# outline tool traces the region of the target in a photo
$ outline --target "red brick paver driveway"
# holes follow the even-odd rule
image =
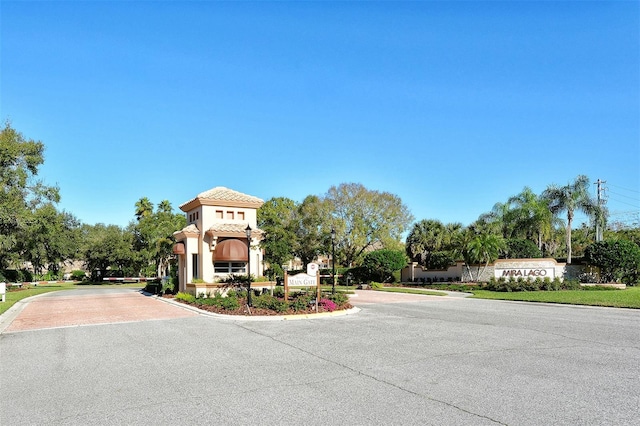
[[[36,298],[30,301],[5,330],[5,332],[11,332],[50,328],[98,324],[179,318],[199,315],[197,313],[163,302],[135,291],[114,292],[98,294],[81,294],[62,291]]]

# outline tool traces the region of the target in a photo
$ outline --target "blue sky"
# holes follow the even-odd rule
[[[430,219],[467,224],[527,186],[539,193],[552,183],[566,184],[580,174],[607,181],[612,220],[634,220],[640,210],[640,2],[258,2],[168,1],[44,2],[3,0],[0,4],[0,117],[26,136],[44,142],[47,157],[38,177],[61,188],[61,207],[86,222],[125,225],[134,218],[134,203],[144,195],[156,204],[167,198],[174,207],[215,186],[224,186],[262,198],[285,196],[300,202],[307,194],[324,195],[331,186],[351,182],[398,195],[417,219]]]

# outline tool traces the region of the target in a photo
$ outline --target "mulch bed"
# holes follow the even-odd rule
[[[199,309],[218,314],[244,316],[271,316],[294,315],[303,315],[316,313],[315,306],[311,306],[305,310],[293,310],[291,308],[284,312],[279,312],[272,310],[261,308],[251,307],[249,312],[246,305],[246,299],[239,299],[241,306],[235,310],[231,310],[211,305],[207,305],[192,303],[188,303],[182,300],[176,300],[178,302],[193,306]],[[345,310],[352,308],[351,304],[347,303],[337,307],[333,312]],[[319,305],[318,308],[318,312],[330,312]],[[165,298],[174,298],[173,295],[164,295]]]

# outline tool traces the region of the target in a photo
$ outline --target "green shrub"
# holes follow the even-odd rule
[[[34,281],[31,272],[25,269],[17,270],[8,269],[3,271],[3,274],[7,282],[30,282]]]
[[[206,298],[199,298],[201,297],[197,298],[196,299],[195,303],[199,305],[210,306],[220,306],[220,302],[214,298],[204,297]]]
[[[588,291],[615,291],[620,290],[619,288],[608,286],[600,285],[597,285],[593,286],[588,286],[582,287],[583,290]]]
[[[547,277],[543,279],[539,277],[534,280],[526,279],[522,277],[515,279],[511,276],[507,281],[502,277],[497,279],[492,277],[484,288],[491,291],[502,292],[537,291],[541,290],[546,291],[571,290],[577,290],[582,289],[578,280],[567,280],[561,281],[559,277],[556,277],[552,280]]]
[[[173,279],[169,278],[162,285],[162,290],[161,290],[163,294],[174,294],[176,289],[175,283],[174,283]]]
[[[302,311],[306,310],[310,306],[312,301],[314,297],[311,295],[300,294],[300,295],[294,298],[290,303],[291,308],[295,311]]]
[[[231,310],[235,310],[239,308],[241,306],[237,297],[229,297],[227,294],[227,297],[225,297],[221,298],[221,307],[225,309]]]
[[[368,281],[390,282],[394,279],[393,272],[401,269],[406,265],[408,260],[404,250],[379,249],[366,253],[362,262],[362,268],[363,266]]]
[[[505,292],[509,290],[507,290],[506,279],[502,277],[496,279],[495,277],[491,277],[485,288],[490,291],[501,292]]]
[[[276,297],[283,298],[285,295],[284,287],[282,286],[276,286],[273,290],[273,295]]]
[[[551,289],[555,291],[557,291],[561,289],[562,287],[562,283],[559,277],[554,277],[554,278],[551,282]]]
[[[580,284],[579,280],[573,279],[565,279],[562,283],[562,284],[561,288],[565,290],[579,290],[583,288]]]
[[[545,277],[543,280],[541,287],[540,285],[540,290],[549,290],[549,289],[551,285],[551,280],[549,277]]]
[[[368,282],[368,273],[365,267],[358,266],[351,268],[342,275],[339,279],[339,284],[347,285],[347,280],[349,285],[356,283],[364,283]]]
[[[59,271],[49,271],[41,277],[41,280],[46,281],[53,281],[60,280],[62,277],[63,273],[60,269]]]
[[[219,292],[205,294],[201,292],[196,298],[191,295],[183,296],[186,293],[178,293],[175,298],[183,300],[202,306],[214,306],[222,309],[231,310],[237,310],[240,306],[239,300],[235,293],[229,291],[225,297]]]
[[[375,290],[379,290],[383,288],[384,288],[384,284],[377,282],[371,282],[370,284],[371,288]]]
[[[343,293],[339,292],[334,293],[336,294],[328,294],[323,297],[325,298],[332,301],[338,305],[339,306],[345,305],[348,301],[349,300],[347,295]]]
[[[287,312],[289,306],[287,302],[279,299],[268,294],[264,294],[259,296],[252,299],[253,305],[255,308],[259,308],[273,310],[279,313]]]
[[[606,240],[594,243],[588,247],[585,252],[585,256],[590,265],[599,266],[602,280],[601,282],[623,282],[629,285],[634,285],[640,280],[640,246],[632,241],[626,240]]]
[[[73,280],[78,281],[82,281],[86,278],[86,274],[85,273],[83,270],[73,270],[70,275],[70,278]]]
[[[183,301],[187,303],[193,303],[196,301],[196,297],[193,295],[188,293],[182,292],[178,292],[175,297],[175,299]]]

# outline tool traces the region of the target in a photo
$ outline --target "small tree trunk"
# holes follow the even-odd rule
[[[572,258],[572,249],[571,244],[572,246],[571,240],[572,228],[573,212],[569,212],[568,215],[568,219],[566,232],[566,236],[567,258],[567,264],[571,264]]]
[[[542,242],[542,232],[539,231],[538,234],[538,247],[541,252],[542,252],[543,243]]]
[[[481,273],[479,269],[478,278],[478,282],[481,275],[482,276],[486,270],[487,266],[488,266],[488,262],[486,262],[482,270],[482,271]]]
[[[469,278],[472,282],[473,280],[473,278],[471,270],[469,264],[465,262],[465,265],[467,269],[469,276]]]

